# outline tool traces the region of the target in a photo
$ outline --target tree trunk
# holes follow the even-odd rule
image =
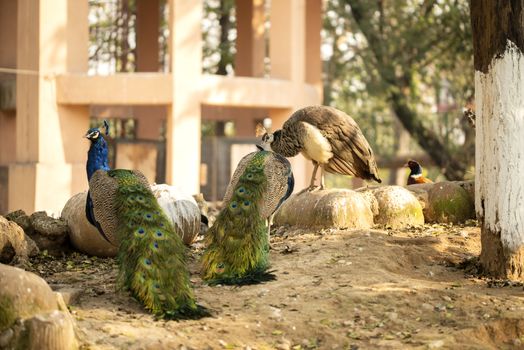
[[[219,45],[221,57],[217,68],[216,75],[227,75],[227,65],[229,62],[228,58],[231,47],[231,43],[228,37],[231,24],[230,18],[231,4],[231,0],[220,0],[220,6],[219,23],[221,30],[220,39],[220,43]]]
[[[480,261],[485,271],[495,277],[524,280],[524,140],[523,136],[524,124],[524,0],[477,0],[471,2],[471,17],[474,45],[476,124],[476,210],[482,226],[482,248]]]

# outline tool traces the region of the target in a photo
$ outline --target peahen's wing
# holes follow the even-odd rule
[[[228,203],[230,200],[240,178],[245,171],[246,167],[257,152],[252,152],[254,153],[250,153],[242,158],[236,168],[232,176],[223,199],[223,203]]]
[[[267,155],[264,168],[264,172],[267,177],[267,189],[262,199],[262,204],[260,208],[262,217],[267,218],[274,213],[283,202],[286,199],[291,195],[294,187],[294,179],[290,163],[286,158],[278,154],[272,152]]]
[[[108,171],[100,170],[96,171],[89,182],[89,190],[93,206],[94,219],[99,223],[105,235],[112,244],[118,245],[118,240],[116,234],[118,223],[119,214],[115,199],[117,195],[118,187],[118,182],[114,175],[124,170],[117,169]],[[147,180],[141,172],[137,171],[131,172],[140,179],[140,182],[149,187]]]
[[[313,106],[305,108],[295,117],[297,121],[306,122],[318,128],[331,144],[333,156],[325,167],[326,171],[347,175],[352,175],[366,179],[371,179],[374,175],[378,180],[378,170],[374,154],[367,140],[356,122],[344,112],[328,106]]]

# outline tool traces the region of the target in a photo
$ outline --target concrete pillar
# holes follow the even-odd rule
[[[285,79],[300,83],[305,82],[305,66],[306,62],[305,57],[306,43],[305,30],[306,26],[305,22],[306,18],[306,0],[280,0],[271,2],[270,17],[271,24],[270,31],[270,47],[271,77]]]
[[[167,126],[166,131],[167,143],[166,182],[181,186],[190,193],[198,193],[199,189],[201,148],[201,116],[200,95],[198,84],[201,78],[202,70],[202,41],[201,24],[203,8],[203,0],[169,0],[169,7],[170,11],[169,22],[170,33],[169,44],[171,61],[170,65],[173,78],[173,103],[168,108]]]
[[[289,80],[299,87],[306,83],[306,8],[309,8],[309,0],[280,0],[271,2],[270,18],[271,22],[270,33],[270,45],[271,77]],[[273,130],[279,129],[295,110],[311,105],[321,103],[320,99],[313,101],[309,100],[298,94],[293,97],[293,109],[273,109],[269,111]],[[301,155],[289,159],[292,165],[295,178],[296,191],[306,187],[309,183],[313,168],[312,163]]]
[[[323,11],[322,6],[322,0],[307,0],[306,3],[306,46],[305,50],[306,62],[306,82],[315,86],[322,100],[323,91],[322,76],[321,44],[322,16]]]
[[[160,7],[159,0],[137,0],[136,5],[136,70],[140,72],[159,72],[159,44],[160,20]]]
[[[160,67],[159,62],[159,44],[160,20],[160,4],[159,0],[138,0],[136,12],[136,72],[158,72]],[[158,140],[160,137],[160,132],[162,124],[166,117],[166,108],[162,106],[134,106],[134,115],[137,120],[136,135],[138,139],[147,140]]]
[[[54,74],[68,72],[87,72],[88,19],[88,3],[81,0],[19,0],[18,4],[17,19],[17,68],[40,71],[40,75],[18,74],[17,79],[16,152],[16,163],[11,165],[9,171],[9,210],[22,209],[29,212],[44,210],[57,214],[71,195],[87,188],[85,169],[87,142],[84,147],[78,147],[88,126],[88,108],[84,106],[61,106],[56,103]]]
[[[266,46],[265,41],[265,21],[264,0],[236,0],[237,35],[236,46],[237,51],[235,57],[235,75],[239,76],[260,77],[264,77],[264,62]]]
[[[13,14],[17,14],[17,2],[9,0],[0,0],[0,67],[16,69],[17,51],[17,44],[16,40],[17,26],[17,17]],[[5,110],[0,107],[0,166],[8,164],[16,160],[16,127],[15,110]],[[0,89],[7,89],[13,88],[16,76],[15,74],[0,73]],[[0,200],[4,199],[1,193],[0,194]],[[4,187],[0,182],[0,188]]]

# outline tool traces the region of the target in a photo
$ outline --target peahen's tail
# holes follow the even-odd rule
[[[206,234],[207,248],[202,258],[202,278],[212,284],[220,283],[229,284],[237,284],[257,282],[265,279],[268,275],[264,273],[268,267],[268,255],[269,249],[267,220],[261,216],[260,203],[267,187],[267,180],[264,170],[264,152],[260,152],[250,162],[236,185],[231,199],[219,214],[214,224]]]
[[[132,171],[124,170],[112,170],[107,173],[118,180],[117,205],[117,210],[120,215],[117,233],[120,242],[118,255],[119,271],[119,282],[120,286],[130,291],[135,298],[154,314],[168,318],[190,317],[201,314],[202,309],[196,305],[190,284],[188,271],[185,262],[186,249],[180,237],[158,204],[149,187],[145,186]]]

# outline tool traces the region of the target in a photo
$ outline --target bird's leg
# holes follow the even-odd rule
[[[325,187],[325,173],[324,168],[325,167],[321,166],[321,175],[320,190],[323,190]]]
[[[268,241],[269,248],[271,249],[270,237],[270,233],[271,227],[273,223],[274,216],[275,214],[273,213],[268,219],[268,229],[267,233]]]
[[[314,167],[310,183],[309,189],[313,189],[315,186],[316,175],[319,165],[317,162],[313,161]]]
[[[313,172],[311,178],[310,185],[299,192],[296,194],[299,195],[307,191],[308,192],[310,192],[317,188],[317,186],[315,186],[316,175],[319,165],[320,164],[315,161],[313,161],[314,167]]]

